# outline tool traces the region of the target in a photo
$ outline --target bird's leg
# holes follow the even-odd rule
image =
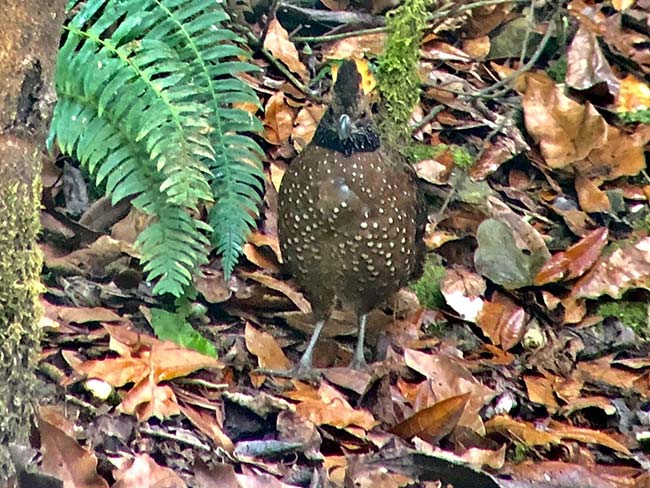
[[[302,372],[304,373],[309,372],[312,368],[312,361],[313,351],[326,321],[323,319],[317,321],[314,332],[312,334],[310,341],[299,362],[298,368],[298,372]]]
[[[367,322],[367,314],[363,313],[358,316],[358,336],[354,357],[350,365],[351,368],[356,369],[363,369],[367,368],[367,364],[365,360],[364,350],[365,334]]]

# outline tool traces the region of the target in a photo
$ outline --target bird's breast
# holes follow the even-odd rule
[[[357,153],[347,156],[337,152],[310,146],[291,164],[284,177],[279,194],[279,230],[282,252],[291,272],[308,294],[316,293],[318,288],[327,288],[358,311],[373,308],[405,283],[413,269],[416,228],[415,220],[417,200],[415,183],[403,166],[388,160],[381,152]]]

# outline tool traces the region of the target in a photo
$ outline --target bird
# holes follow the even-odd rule
[[[421,271],[424,251],[422,240],[426,218],[415,172],[402,156],[384,143],[374,119],[369,98],[362,89],[362,78],[354,60],[345,60],[340,66],[333,88],[330,103],[317,127],[312,140],[290,164],[283,177],[278,194],[278,234],[283,261],[288,271],[311,303],[315,329],[297,367],[298,372],[309,373],[312,369],[313,352],[322,330],[337,303],[355,312],[358,318],[358,335],[351,368],[366,369],[364,345],[368,313],[380,305]]]

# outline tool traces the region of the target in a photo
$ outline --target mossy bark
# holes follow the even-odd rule
[[[41,258],[36,242],[39,226],[41,160],[54,97],[52,83],[55,58],[64,14],[65,0],[46,2],[39,0],[5,0],[2,7],[3,25],[0,31],[0,383],[0,480],[12,472],[8,449],[11,443],[26,444],[33,424],[34,407],[39,400],[35,372],[35,362],[40,351],[39,302]]]

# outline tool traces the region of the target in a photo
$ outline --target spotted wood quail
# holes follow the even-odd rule
[[[368,312],[383,302],[408,281],[418,267],[418,255],[422,253],[421,235],[424,227],[422,207],[413,170],[399,155],[383,147],[366,97],[360,87],[361,78],[354,61],[345,61],[341,66],[333,91],[331,103],[316,131],[312,142],[293,160],[285,174],[279,192],[279,236],[283,258],[290,272],[304,291],[312,306],[316,327],[298,366],[299,372],[311,370],[313,350],[325,322],[329,317],[337,300],[358,314],[358,337],[352,367],[365,367],[364,340]]]

